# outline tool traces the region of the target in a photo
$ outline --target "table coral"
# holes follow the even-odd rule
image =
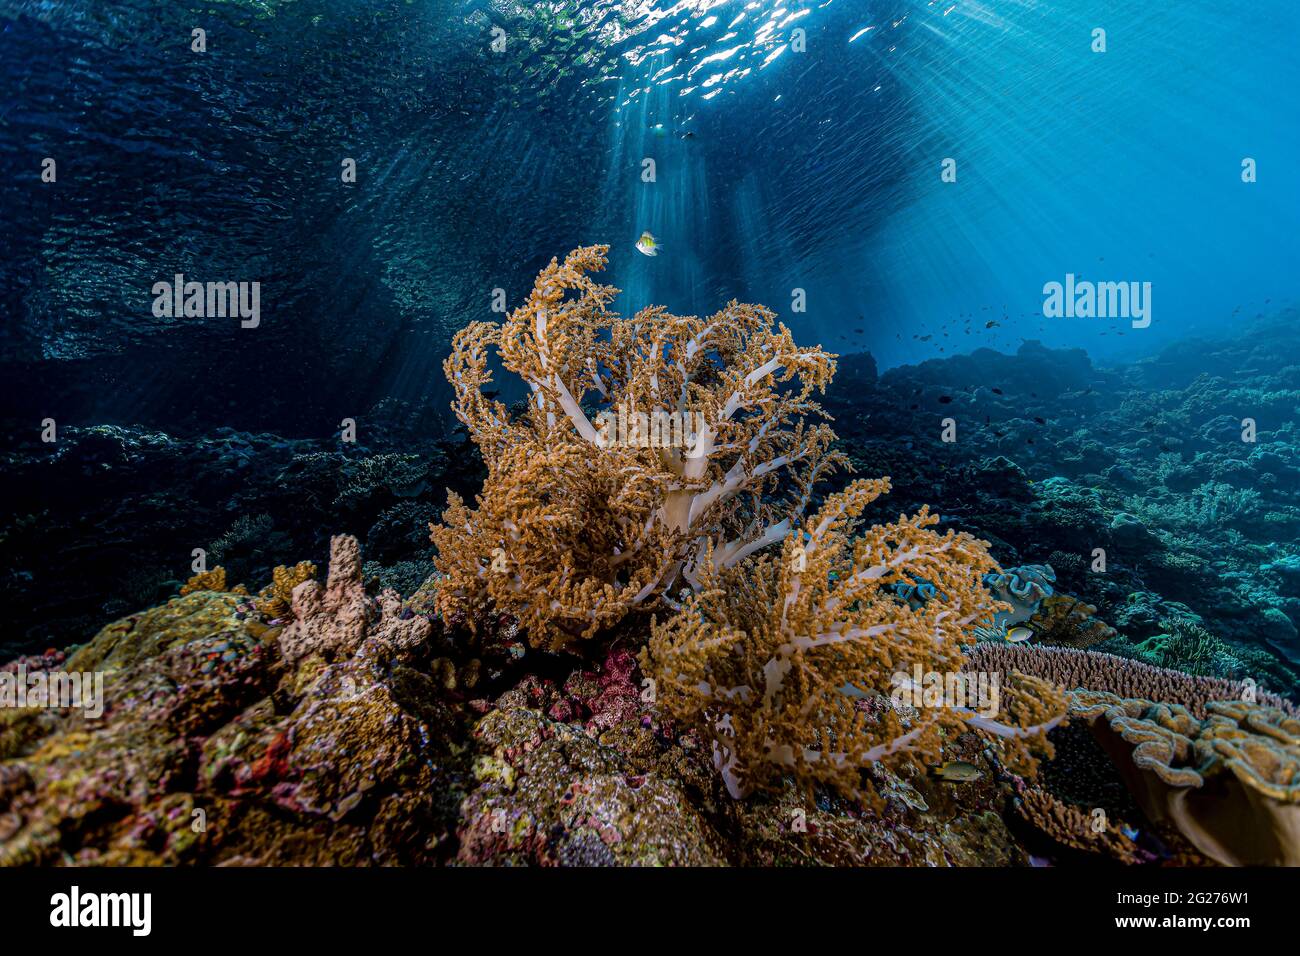
[[[1238,699],[1252,692],[1259,703],[1282,710],[1293,717],[1297,714],[1296,705],[1287,699],[1252,687],[1244,682],[1192,675],[1097,651],[1052,647],[1028,647],[986,642],[969,649],[966,666],[969,671],[1007,673],[1018,672],[1043,679],[1068,690],[1081,689],[1110,692],[1120,697],[1146,699],[1183,705],[1197,718],[1206,717],[1208,703],[1217,700]]]
[[[733,797],[780,786],[781,776],[789,774],[805,785],[828,785],[856,798],[871,799],[875,793],[862,772],[877,761],[937,763],[945,736],[975,728],[998,739],[1011,762],[1033,771],[1030,743],[1049,751],[1045,732],[1062,720],[1063,699],[1040,681],[1013,678],[1003,686],[995,714],[979,712],[973,701],[947,701],[917,708],[890,706],[889,692],[918,665],[924,671],[956,674],[963,664],[962,646],[974,640],[973,629],[1007,607],[983,589],[981,576],[996,569],[982,542],[964,534],[930,531],[938,519],[927,511],[850,537],[867,505],[889,489],[888,479],[855,481],[845,492],[830,497],[800,535],[788,538],[780,556],[763,555],[732,569],[704,563],[700,593],[691,596],[680,614],[656,624],[641,663],[656,682],[658,705],[668,715],[698,729],[711,742],[714,760]],[[910,604],[895,599],[894,584],[921,580],[935,585],[930,599]]]
[[[588,277],[605,266],[607,246],[578,249],[541,271],[527,300],[499,325],[477,321],[458,333],[444,368],[454,391],[453,409],[482,453],[489,474],[473,510],[452,493],[442,523],[431,526],[438,570],[448,579],[440,594],[440,610],[450,619],[472,619],[489,604],[518,618],[535,646],[558,648],[610,627],[631,611],[675,604],[678,591],[699,588],[703,557],[727,568],[786,537],[808,504],[814,481],[844,460],[828,448],[834,437],[812,395],[825,389],[835,370],[834,357],[816,347],[801,348],[767,308],[732,302],[710,317],[676,316],[654,306],[625,319],[607,308],[617,291]],[[526,409],[516,415],[485,393],[493,357],[530,389]]]

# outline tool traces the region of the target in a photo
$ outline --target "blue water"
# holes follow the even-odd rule
[[[389,395],[446,406],[439,365],[452,332],[488,312],[494,287],[517,303],[540,264],[580,243],[606,242],[625,311],[656,301],[680,312],[710,312],[731,297],[768,303],[803,337],[839,351],[871,350],[883,367],[985,346],[1013,350],[1023,338],[1084,347],[1099,361],[1128,359],[1195,331],[1229,334],[1236,323],[1295,303],[1300,282],[1300,191],[1288,166],[1300,150],[1293,91],[1300,87],[1295,10],[1291,3],[939,2],[714,3],[240,2],[213,4],[0,1],[0,188],[5,224],[0,274],[5,314],[0,356],[10,380],[62,390],[66,416],[200,428],[213,422],[317,435],[341,415]],[[179,271],[192,278],[260,280],[264,327],[244,335],[222,319],[155,319],[149,287]],[[1152,282],[1152,325],[1135,330],[1125,321],[1042,318],[1043,284],[1065,278]],[[632,244],[647,229],[663,244],[658,257],[642,257]],[[57,184],[39,183],[42,157],[59,161]],[[357,159],[358,183],[339,182],[342,158]],[[207,29],[207,53],[189,50],[193,27]],[[24,389],[14,410],[36,415],[40,404]],[[1241,182],[1244,157],[1257,161],[1258,182]],[[1107,52],[1091,51],[1093,28],[1106,29]],[[957,182],[940,181],[943,159],[956,160]],[[792,312],[794,289],[806,291],[807,312]],[[643,160],[655,160],[656,182],[642,182]],[[505,30],[504,51],[492,51],[493,28]]]
[[[493,314],[497,289],[518,305],[544,263],[582,244],[607,243],[621,312],[657,303],[679,313],[711,313],[731,299],[769,304],[801,340],[847,354],[831,403],[846,449],[894,476],[899,507],[929,502],[995,538],[999,560],[1041,563],[1143,522],[1164,537],[1160,551],[1138,534],[1123,577],[1073,582],[1134,644],[1155,634],[1183,603],[1236,648],[1300,665],[1300,478],[1296,450],[1300,195],[1291,165],[1300,153],[1300,47],[1294,3],[909,0],[530,2],[427,0],[0,0],[0,526],[0,607],[12,652],[83,640],[111,619],[176,593],[194,547],[207,546],[252,586],[277,564],[322,559],[331,533],[352,532],[408,593],[428,570],[427,527],[453,489],[470,498],[481,485],[474,456],[455,443],[442,364],[455,331]],[[260,283],[260,322],[156,314],[153,286],[180,273],[191,281]],[[1044,286],[1069,278],[1150,286],[1149,320],[1044,316]],[[961,417],[963,445],[935,445],[944,411]],[[360,445],[339,445],[343,420],[360,421]],[[1258,446],[1239,442],[1245,418],[1258,419]],[[1294,670],[1268,671],[1270,686],[1295,686]],[[648,230],[661,252],[642,256],[634,244]],[[40,441],[45,421],[58,422],[60,444]],[[872,365],[896,370],[876,389]],[[1027,339],[1088,354],[1048,353]]]

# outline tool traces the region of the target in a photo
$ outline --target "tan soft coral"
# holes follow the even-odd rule
[[[850,537],[867,505],[889,489],[888,479],[855,481],[845,492],[830,497],[799,535],[787,538],[780,556],[762,555],[735,567],[701,564],[701,587],[677,615],[655,626],[641,666],[654,680],[658,706],[670,716],[699,730],[712,744],[714,760],[733,796],[776,787],[785,774],[806,785],[827,785],[855,798],[872,798],[865,769],[876,761],[938,763],[945,736],[973,728],[995,737],[1012,763],[1029,772],[1035,767],[1031,744],[1050,754],[1045,733],[1063,719],[1064,699],[1046,683],[1017,675],[1001,688],[995,709],[946,699],[937,706],[894,706],[890,695],[910,680],[916,666],[925,674],[958,675],[963,665],[963,646],[974,641],[973,630],[1006,606],[985,592],[980,577],[996,567],[981,541],[950,531],[942,536],[930,529],[938,520],[927,511]],[[891,584],[919,579],[933,583],[937,596],[914,607],[893,597]]]
[[[812,395],[826,386],[835,371],[834,357],[817,348],[801,348],[769,309],[732,302],[710,317],[677,316],[652,306],[627,319],[607,308],[618,291],[588,277],[605,266],[607,246],[577,249],[541,271],[527,300],[500,325],[477,321],[459,333],[444,367],[455,394],[453,409],[482,453],[489,475],[474,509],[453,495],[442,523],[431,527],[438,570],[446,576],[438,601],[444,615],[470,619],[489,605],[518,617],[535,646],[558,648],[615,624],[630,611],[674,605],[682,589],[700,589],[703,557],[725,569],[786,537],[807,504],[814,480],[843,460],[828,448],[834,437]],[[484,394],[494,356],[530,389],[525,411],[517,415]]]

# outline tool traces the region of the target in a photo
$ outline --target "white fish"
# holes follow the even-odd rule
[[[638,251],[648,256],[657,256],[659,245],[657,241],[649,231],[645,231],[637,241],[635,245]]]
[[[1006,634],[1006,641],[1013,643],[1020,643],[1028,641],[1034,636],[1034,632],[1031,628],[1023,626],[1017,626],[1008,630]]]

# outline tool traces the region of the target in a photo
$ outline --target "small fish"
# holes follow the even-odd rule
[[[935,776],[947,782],[972,782],[981,778],[982,774],[976,766],[968,762],[960,761],[948,761],[933,770]]]
[[[1033,421],[1038,424],[1042,425],[1046,424],[1045,419],[1037,416],[1033,417]]]
[[[1124,825],[1126,826],[1121,826],[1121,831],[1125,837],[1131,841],[1136,842],[1140,834],[1140,830]]]
[[[1019,626],[1009,629],[1006,635],[1006,641],[1013,643],[1021,643],[1029,640],[1033,637],[1034,632],[1031,628],[1024,626]]]
[[[656,256],[658,252],[658,248],[659,244],[655,238],[649,231],[645,231],[635,244],[636,249],[646,256]]]
[[[947,404],[953,402],[953,398],[947,395],[943,395],[938,398],[939,403],[943,404]]]

